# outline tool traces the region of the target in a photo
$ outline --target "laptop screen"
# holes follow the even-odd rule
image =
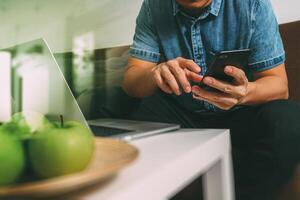
[[[25,111],[34,111],[46,115],[49,119],[58,120],[60,115],[63,115],[65,120],[75,120],[86,124],[85,119],[63,75],[63,71],[58,65],[53,55],[46,42],[42,39],[38,39],[33,41],[17,45],[7,49],[0,50],[0,60],[2,64],[0,76],[1,83],[0,90],[4,93],[2,98],[0,100],[0,122],[4,122],[8,120],[13,113]]]
[[[86,49],[83,47],[75,45],[71,51],[54,53],[54,55],[60,67],[64,69],[64,74],[73,94],[77,101],[86,119],[91,120],[105,118],[127,119],[127,117],[135,108],[135,106],[139,104],[139,100],[130,97],[126,95],[121,86],[129,55],[128,56],[129,46],[122,46],[99,49]],[[84,41],[81,42],[85,44]]]

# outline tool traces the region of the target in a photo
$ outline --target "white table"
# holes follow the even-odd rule
[[[204,129],[200,130],[190,129],[182,129],[177,131],[138,140],[132,142],[132,144],[138,147],[140,151],[139,158],[132,164],[123,170],[111,181],[88,192],[76,194],[76,200],[167,200],[192,182],[201,175],[204,175],[203,183],[205,199],[210,200],[234,200],[233,177],[231,159],[231,152],[229,130],[220,130]]]

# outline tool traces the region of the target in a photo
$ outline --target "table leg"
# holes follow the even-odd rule
[[[207,200],[234,200],[234,193],[233,170],[232,166],[231,153],[227,153],[211,168],[209,169],[207,173],[205,173],[203,179],[204,195],[204,199]]]

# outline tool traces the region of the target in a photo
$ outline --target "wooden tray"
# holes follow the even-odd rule
[[[39,180],[15,185],[7,187],[0,187],[0,199],[4,197],[38,198],[56,196],[62,194],[68,193],[75,190],[97,183],[114,174],[118,172],[122,168],[137,158],[138,152],[136,148],[129,144],[116,140],[104,138],[95,138],[95,144],[96,148],[94,157],[89,167],[85,171],[78,173],[45,180]]]

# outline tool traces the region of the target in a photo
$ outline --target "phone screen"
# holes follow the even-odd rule
[[[250,53],[250,49],[246,49],[242,50],[224,51],[216,54],[212,60],[211,64],[210,64],[208,69],[204,76],[204,77],[209,76],[219,80],[231,83],[233,82],[233,77],[229,76],[225,74],[224,70],[226,66],[232,66],[236,67],[245,71],[245,68],[248,64],[248,60]],[[205,85],[202,80],[199,85],[203,88],[208,89],[210,89],[210,87],[206,85]]]

